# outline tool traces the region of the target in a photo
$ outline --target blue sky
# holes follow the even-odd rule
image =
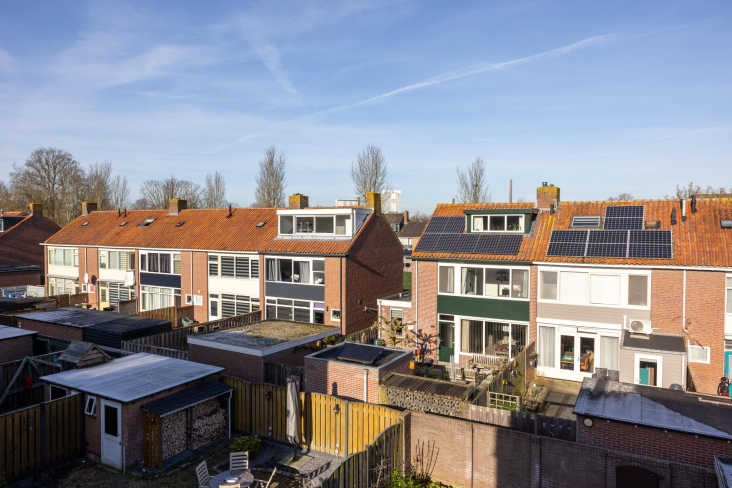
[[[380,146],[387,157],[393,188],[402,190],[403,208],[428,212],[455,197],[455,169],[481,155],[488,164],[493,201],[507,201],[509,178],[514,180],[514,196],[534,200],[536,186],[546,180],[561,187],[563,200],[596,200],[627,191],[639,198],[657,198],[674,192],[677,182],[732,187],[730,160],[732,150],[732,8],[728,1],[653,2],[519,1],[494,2],[366,1],[351,2],[58,2],[3,2],[0,6],[0,179],[6,179],[13,162],[21,163],[36,147],[55,146],[69,151],[83,164],[109,160],[130,179],[133,199],[142,180],[174,175],[201,183],[206,173],[217,170],[227,177],[229,198],[243,205],[251,204],[257,164],[267,146],[274,145],[288,155],[288,192],[309,194],[312,204],[332,204],[335,198],[351,198],[350,163],[367,143]]]

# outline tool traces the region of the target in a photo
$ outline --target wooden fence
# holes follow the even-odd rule
[[[350,342],[354,342],[368,344],[373,344],[374,340],[379,339],[379,330],[377,329],[368,328],[351,334],[344,337],[344,341]]]
[[[516,356],[501,373],[494,378],[489,387],[489,391],[496,393],[504,393],[513,394],[525,392],[527,379],[533,379],[535,367],[529,359],[535,350],[535,342],[533,342],[525,347],[523,351]]]
[[[261,319],[261,311],[256,311],[245,314],[186,327],[180,327],[167,332],[152,335],[123,342],[123,350],[125,343],[132,343],[184,351],[188,350],[187,336],[194,334],[199,334],[219,330],[224,330],[241,326],[260,321]]]
[[[6,363],[0,364],[0,413],[8,412],[43,402],[44,392],[43,384],[39,379],[43,376],[65,371],[73,368],[73,364],[56,360],[60,353],[56,352],[22,359]],[[30,387],[28,383],[30,377]]]
[[[300,392],[300,440],[303,447],[339,456],[344,456],[370,442],[385,428],[395,424],[401,412],[384,406],[344,400],[333,396],[309,392]],[[234,377],[224,376],[223,381],[234,389],[232,400],[232,429],[236,431],[256,434],[277,441],[286,442],[287,409],[286,404],[286,388],[268,384],[252,384]]]
[[[192,319],[194,312],[194,307],[189,305],[190,306],[174,307],[168,307],[154,310],[137,312],[136,316],[153,319],[170,321],[174,329],[182,327],[183,316]]]
[[[300,384],[302,384],[304,380],[304,367],[275,363],[264,361],[263,364],[263,382],[266,383],[284,387],[288,376],[296,376],[300,378]]]
[[[469,420],[504,427],[516,431],[573,442],[577,441],[577,422],[570,419],[565,419],[522,412],[517,412],[501,409],[471,405],[469,409]]]
[[[82,409],[83,404],[82,395],[76,394],[70,396],[6,414],[0,416],[0,471],[8,479],[16,478],[83,454],[84,434],[84,421]]]
[[[166,357],[170,357],[184,360],[188,360],[188,351],[184,351],[180,350],[140,344],[124,341],[122,344],[122,350],[131,354],[140,353],[146,353],[160,355]]]
[[[365,449],[349,456],[333,469],[320,485],[323,488],[381,488],[387,485],[392,472],[398,467],[403,460],[402,441],[403,423],[399,422],[386,428],[378,434],[372,442],[365,445]]]

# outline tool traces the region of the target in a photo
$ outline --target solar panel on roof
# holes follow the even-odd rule
[[[460,238],[463,234],[453,233],[449,234],[445,233],[440,235],[437,245],[436,245],[438,252],[458,252],[457,250],[459,243]]]
[[[644,205],[635,205],[633,206],[610,206],[606,207],[605,212],[605,218],[644,218]]]
[[[566,242],[585,243],[587,240],[588,230],[575,231],[577,230],[553,230],[550,239],[551,242]]]
[[[448,217],[446,225],[442,233],[462,233],[465,226],[465,217]]]
[[[547,256],[568,256],[583,257],[585,252],[586,245],[583,243],[561,242],[550,242],[547,252]]]
[[[441,234],[424,234],[419,240],[415,249],[416,252],[435,252],[437,249],[437,244]]]
[[[430,220],[428,225],[424,232],[426,234],[430,233],[431,234],[439,233],[443,233],[448,221],[448,217],[432,217]]]
[[[672,259],[673,255],[672,246],[664,244],[629,244],[628,255],[629,258],[665,259]]]
[[[460,238],[457,245],[456,250],[453,252],[460,253],[474,253],[477,244],[480,237],[480,235],[476,234],[460,234]]]
[[[494,253],[497,254],[513,255],[518,254],[523,237],[522,235],[501,235],[496,246]]]
[[[332,358],[369,365],[374,362],[383,350],[381,347],[371,346],[363,344],[345,343]]]
[[[589,232],[589,243],[602,244],[625,244],[628,240],[628,231],[622,230],[601,230],[593,231],[595,230]]]
[[[602,257],[625,258],[627,253],[627,244],[593,244],[591,243],[587,245],[586,256],[591,257]]]
[[[474,252],[478,254],[494,254],[500,236],[494,234],[492,235],[481,235],[478,240]]]
[[[660,231],[630,231],[630,244],[672,244],[672,231]]]

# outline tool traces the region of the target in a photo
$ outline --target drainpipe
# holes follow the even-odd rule
[[[412,291],[415,303],[415,315],[414,319],[415,323],[415,338],[417,337],[419,329],[418,318],[418,292],[419,282],[418,275],[419,261],[417,259],[415,269],[415,277],[414,282],[416,285]]]
[[[682,312],[682,330],[688,335],[690,334],[686,328],[686,316],[685,312],[686,308],[686,284],[687,270],[683,270],[683,289]]]
[[[368,369],[364,369],[364,402],[368,404],[368,377],[369,371]]]
[[[228,437],[231,438],[231,401],[233,393],[233,389],[229,392],[228,403],[228,416],[227,414],[228,420]]]

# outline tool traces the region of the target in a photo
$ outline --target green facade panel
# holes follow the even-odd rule
[[[528,322],[530,318],[530,304],[529,300],[524,301],[466,297],[468,296],[456,296],[438,295],[438,314],[470,316],[475,317]]]

